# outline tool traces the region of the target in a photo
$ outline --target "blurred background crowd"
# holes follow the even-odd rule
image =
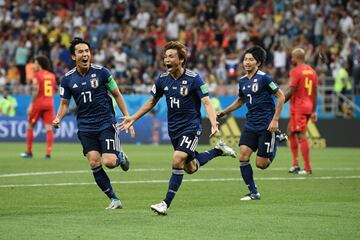
[[[353,0],[223,0],[155,0],[151,1],[129,0],[45,0],[0,0],[0,88],[5,87],[14,94],[28,94],[30,90],[30,82],[33,77],[33,56],[46,55],[51,59],[54,71],[59,79],[74,66],[68,48],[73,37],[80,37],[85,39],[91,44],[94,63],[105,66],[111,70],[118,84],[124,93],[148,93],[154,81],[162,69],[160,48],[169,40],[178,40],[185,43],[189,51],[187,67],[197,72],[208,82],[210,91],[219,95],[237,95],[237,80],[243,73],[240,67],[240,58],[245,49],[255,44],[263,46],[267,50],[268,56],[263,70],[269,72],[279,84],[286,84],[288,80],[288,72],[291,66],[290,52],[296,46],[301,46],[307,50],[306,61],[316,69],[320,78],[320,84],[326,84],[326,79],[334,80],[340,69],[346,72],[351,82],[350,89],[359,94],[360,68],[360,2]]]

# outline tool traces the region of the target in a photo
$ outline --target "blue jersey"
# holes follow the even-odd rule
[[[258,70],[254,76],[250,80],[246,75],[240,78],[239,83],[239,98],[245,99],[248,110],[246,115],[246,119],[245,128],[256,132],[266,130],[268,127],[272,119],[275,112],[275,105],[274,101],[273,94],[277,92],[279,88],[277,84],[273,82],[273,80],[271,76],[259,70]]]
[[[206,84],[202,78],[197,74],[185,68],[184,74],[178,79],[174,80],[170,74],[166,72],[160,75],[152,88],[151,93],[157,99],[165,95],[168,110],[167,114],[168,120],[168,130],[170,138],[176,138],[184,133],[194,131],[202,131],[201,120],[201,115],[200,111],[201,105],[201,98],[208,96],[208,89]]]
[[[95,65],[91,65],[85,76],[83,76],[74,68],[65,74],[64,78],[61,80],[60,89],[60,96],[65,99],[70,99],[72,95],[77,106],[77,122],[79,131],[100,131],[107,128],[116,122],[114,110],[111,97],[108,95],[108,91],[106,85],[112,78],[110,71],[104,67]]]

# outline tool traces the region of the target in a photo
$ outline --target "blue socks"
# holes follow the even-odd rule
[[[183,179],[184,171],[183,169],[179,169],[173,168],[172,170],[172,174],[169,183],[168,191],[164,200],[168,207],[170,207],[170,205],[175,196],[176,193],[180,187],[181,184]]]
[[[205,165],[207,162],[216,157],[222,155],[222,151],[214,148],[214,149],[200,153],[198,153],[195,157],[195,159],[197,159],[200,165],[201,166]]]
[[[93,169],[92,170],[95,180],[95,181],[101,190],[107,195],[109,199],[114,199],[112,198],[118,199],[112,188],[110,181],[106,173],[103,169],[101,165],[100,166]]]
[[[257,188],[255,184],[255,182],[253,176],[253,171],[251,166],[249,160],[245,161],[240,161],[240,169],[242,177],[244,181],[251,193],[257,193]]]

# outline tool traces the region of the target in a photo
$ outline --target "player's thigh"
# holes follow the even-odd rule
[[[252,153],[253,152],[257,151],[258,145],[258,135],[254,132],[247,129],[245,129],[242,133],[241,135],[239,144],[240,148],[240,152],[239,157],[240,161],[245,161],[249,160]]]
[[[99,132],[99,140],[101,147],[101,153],[111,153],[116,155],[118,153],[117,148],[118,150],[118,143],[116,135],[116,132],[113,126],[110,127],[105,129]]]
[[[93,151],[97,151],[95,152],[101,153],[101,148],[100,143],[98,139],[99,137],[99,133],[97,132],[90,132],[78,131],[78,133],[77,134],[83,148],[83,155],[86,156],[88,152]]]
[[[294,113],[295,114],[291,114],[290,121],[290,128],[292,132],[306,132],[307,126],[308,120],[309,122],[310,115],[306,114]]]
[[[262,158],[266,159],[270,158],[271,155],[274,150],[275,144],[275,133],[271,132],[267,130],[265,130],[259,134],[258,143],[258,149],[257,156],[260,157],[259,160]]]
[[[178,150],[174,151],[173,156],[172,166],[173,168],[184,169],[184,167],[188,158],[188,153],[181,151],[176,151]]]
[[[186,156],[182,154],[177,154],[175,155],[176,152],[182,152],[187,154],[186,161],[186,162],[190,162],[191,161],[195,158],[196,154],[196,150],[199,140],[200,135],[201,133],[197,131],[198,132],[190,132],[182,134],[177,138],[176,139],[172,139],[172,143],[175,151],[173,157],[173,163],[177,161],[183,156]]]
[[[46,108],[48,109],[43,109],[41,112],[41,117],[44,124],[51,124],[53,120],[55,117],[54,108]]]
[[[35,107],[34,106],[28,116],[28,124],[32,126],[32,127],[36,124],[42,113],[42,110],[39,108]]]

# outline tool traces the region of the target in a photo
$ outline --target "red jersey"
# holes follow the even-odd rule
[[[293,113],[311,114],[313,110],[314,98],[314,94],[318,86],[318,78],[316,72],[309,66],[305,64],[300,64],[294,68],[290,72],[290,87],[293,87],[295,91],[294,92],[290,99],[290,112]]]
[[[34,106],[41,107],[45,108],[54,106],[53,96],[56,90],[56,83],[55,74],[45,70],[40,70],[34,74],[34,79],[33,84],[34,86],[38,86],[39,89],[38,94],[34,102]]]

